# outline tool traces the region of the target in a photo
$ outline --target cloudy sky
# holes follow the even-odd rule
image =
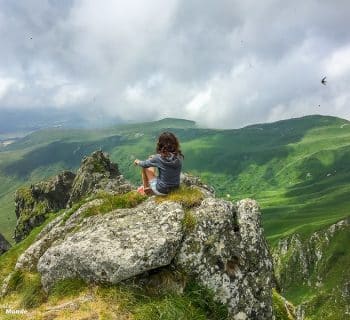
[[[73,110],[92,118],[99,116],[118,117],[124,120],[139,121],[176,117],[191,119],[204,126],[223,128],[234,128],[253,123],[271,121],[316,113],[334,115],[350,119],[350,2],[346,0],[242,1],[230,0],[127,0],[28,0],[24,1],[0,0],[0,111],[7,109],[18,110],[44,108],[48,110]],[[327,75],[327,86],[322,85],[320,80]]]

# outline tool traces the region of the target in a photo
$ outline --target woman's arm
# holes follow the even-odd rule
[[[146,160],[142,161],[138,159],[135,159],[134,162],[135,165],[138,165],[144,168],[155,167],[159,167],[159,157],[156,155],[154,155],[152,156]]]

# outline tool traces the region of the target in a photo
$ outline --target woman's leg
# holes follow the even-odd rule
[[[142,168],[142,180],[145,191],[146,189],[150,189],[149,182],[150,181],[155,178],[156,178],[156,169],[155,167],[152,167],[148,168]]]

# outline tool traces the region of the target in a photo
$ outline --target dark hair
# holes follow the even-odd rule
[[[160,154],[161,156],[166,157],[171,153],[178,155],[184,156],[181,151],[180,148],[179,142],[177,138],[173,133],[169,132],[164,132],[159,136],[157,144],[156,151],[156,152]]]

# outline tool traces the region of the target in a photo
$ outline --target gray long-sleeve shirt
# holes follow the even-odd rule
[[[180,183],[180,173],[181,173],[183,157],[179,155],[178,157],[171,153],[168,157],[164,158],[159,154],[157,154],[148,159],[144,161],[139,161],[139,166],[146,168],[151,167],[157,167],[159,173],[156,187],[159,192],[165,194],[170,192],[174,188],[178,187]]]

